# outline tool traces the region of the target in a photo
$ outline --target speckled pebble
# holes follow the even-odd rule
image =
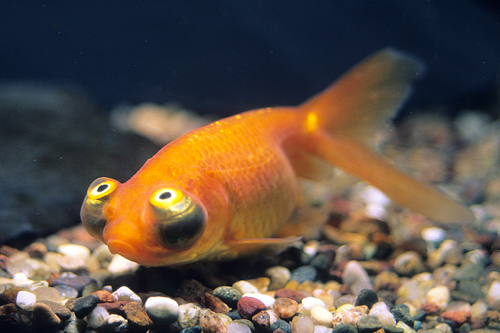
[[[316,325],[321,325],[327,327],[332,327],[332,323],[333,317],[332,313],[325,308],[321,306],[315,306],[310,310],[310,314],[313,321]]]
[[[360,318],[357,322],[357,326],[358,330],[359,333],[370,333],[375,332],[379,330],[383,327],[383,325],[377,317],[370,315],[365,315]]]
[[[240,291],[232,287],[228,286],[222,286],[215,288],[212,293],[212,295],[216,296],[230,307],[235,308],[237,303],[241,298],[243,295]]]
[[[201,313],[201,308],[193,303],[183,304],[179,305],[179,313],[177,322],[182,329],[187,328],[191,326],[195,326],[199,324]]]
[[[402,322],[409,327],[413,327],[414,323],[414,322],[410,314],[410,310],[409,307],[403,304],[400,304],[392,308],[390,312],[392,313],[397,323],[396,327],[397,326],[400,327],[402,326],[398,326],[399,322]]]
[[[270,331],[271,321],[270,314],[266,311],[261,311],[257,313],[251,318],[251,319],[254,324],[257,331],[260,332],[266,332]]]
[[[204,333],[227,333],[228,331],[227,327],[219,316],[215,313],[208,309],[202,309],[199,324],[202,329]]]
[[[454,323],[458,326],[459,326],[467,322],[471,319],[471,316],[469,311],[446,311],[441,314],[441,315],[443,319],[448,320]]]
[[[294,315],[299,311],[299,306],[297,302],[295,300],[287,298],[277,298],[273,307],[276,312],[280,318],[286,319],[290,318]]]
[[[358,333],[357,329],[352,325],[350,324],[344,323],[340,323],[334,327],[332,333]]]
[[[317,274],[317,270],[314,266],[308,265],[303,265],[292,271],[291,274],[290,280],[295,280],[299,282],[300,283],[302,283],[306,281],[314,281],[316,278]]]
[[[137,332],[144,332],[148,330],[151,324],[148,316],[139,302],[131,301],[126,304],[123,309],[127,320],[128,321],[128,325],[132,331]]]
[[[155,296],[153,297],[149,297],[146,301],[144,307],[148,315],[155,324],[169,324],[175,322],[179,317],[179,307],[178,303],[174,300],[168,297]]]
[[[302,302],[300,301],[304,298],[309,296],[305,293],[300,291],[294,290],[287,288],[284,288],[276,290],[275,295],[276,298],[287,298],[295,300],[298,303]]]
[[[368,308],[364,305],[341,311],[338,310],[333,313],[333,317],[332,322],[334,328],[339,324],[344,323],[350,324],[356,327],[357,322],[360,318],[368,313]]]
[[[89,313],[87,317],[87,321],[89,326],[92,328],[98,328],[103,325],[106,320],[109,316],[109,314],[107,310],[100,306],[95,306]],[[79,316],[77,314],[77,319]]]
[[[237,305],[238,311],[243,318],[248,319],[249,319],[258,312],[262,310],[267,309],[266,308],[265,304],[261,301],[255,298],[251,297],[242,297],[238,303]]]
[[[33,293],[26,291],[19,291],[17,294],[16,301],[16,305],[19,307],[24,310],[31,311],[33,310],[33,306],[35,305],[36,301],[36,297]]]
[[[357,261],[351,260],[346,265],[342,273],[342,280],[344,284],[348,285],[352,293],[356,295],[363,289],[372,289],[372,287],[369,276],[363,267]]]
[[[63,321],[68,320],[71,316],[71,311],[66,307],[56,302],[51,301],[47,300],[37,300],[37,303],[42,303],[46,305]]]
[[[80,319],[88,315],[97,305],[99,301],[99,297],[95,295],[90,295],[80,298],[76,299],[73,306],[74,306],[74,311],[78,319],[79,318]]]

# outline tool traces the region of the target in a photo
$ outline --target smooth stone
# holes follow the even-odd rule
[[[316,278],[318,273],[316,268],[313,266],[309,265],[305,265],[299,267],[291,272],[291,275],[290,280],[295,280],[300,283],[302,283],[306,281],[314,281]]]
[[[42,300],[46,300],[56,302],[60,302],[64,299],[58,290],[54,288],[50,287],[40,287],[33,291],[33,292],[36,296],[38,301]]]
[[[273,307],[275,311],[279,317],[284,319],[288,319],[292,317],[299,311],[299,307],[298,303],[294,300],[289,298],[277,298]]]
[[[217,314],[212,311],[208,309],[201,310],[201,314],[200,318],[199,325],[203,330],[204,333],[227,333],[228,331],[227,327],[224,323],[222,319]]]
[[[107,270],[116,276],[119,275],[131,274],[135,272],[139,266],[138,264],[123,257],[119,255],[115,255],[107,267]]]
[[[427,302],[435,304],[442,310],[446,309],[450,300],[450,292],[448,287],[444,286],[436,286],[438,287],[431,288],[425,295]]]
[[[175,322],[179,317],[179,304],[174,300],[168,297],[155,296],[153,297],[149,297],[146,301],[144,307],[148,315],[155,324],[169,324]]]
[[[292,299],[299,303],[301,302],[303,298],[307,297],[309,296],[305,293],[301,291],[291,289],[287,288],[284,288],[276,290],[275,294],[275,298],[287,298]]]
[[[36,295],[30,292],[26,291],[19,291],[17,294],[16,301],[16,305],[22,309],[28,311],[32,311],[34,306],[36,302]]]
[[[487,292],[486,297],[486,299],[489,305],[491,306],[500,299],[500,281],[493,281],[490,285]]]
[[[96,329],[102,326],[106,320],[110,315],[107,310],[100,306],[97,306],[90,311],[87,317],[87,319],[88,325],[92,328]],[[77,317],[78,319],[78,314]]]
[[[290,280],[291,274],[290,270],[288,268],[281,266],[275,266],[270,268],[266,269],[265,273],[270,279],[270,284],[269,289],[272,290],[276,290],[284,287],[289,280]]]
[[[53,329],[57,327],[62,323],[61,318],[58,317],[47,304],[41,303],[36,303],[33,307],[32,318],[34,325],[40,329],[46,330],[47,329]]]
[[[261,311],[251,317],[253,318],[250,320],[254,323],[255,327],[258,332],[267,332],[270,330],[271,322],[270,314],[266,311]]]
[[[240,319],[233,320],[233,322],[240,323],[246,325],[252,331],[250,332],[254,332],[256,331],[255,326],[252,321],[251,321],[247,319]]]
[[[459,281],[465,279],[473,279],[471,280],[478,279],[484,272],[484,267],[482,264],[474,263],[466,263],[461,266],[457,268],[454,278]]]
[[[271,324],[271,330],[274,331],[277,329],[281,329],[284,332],[288,333],[292,333],[292,329],[291,325],[287,322],[283,320],[278,320]]]
[[[248,293],[259,293],[259,291],[257,287],[246,281],[242,280],[236,282],[231,286],[243,294]]]
[[[203,331],[201,327],[199,326],[193,326],[186,328],[181,331],[180,333],[203,333]]]
[[[125,286],[122,286],[114,292],[111,294],[119,301],[134,301],[138,302],[142,305],[142,299],[129,288]]]
[[[291,325],[292,327],[292,332],[297,333],[301,333],[314,332],[315,326],[313,322],[309,317],[301,316],[297,316],[292,319]]]
[[[423,272],[425,268],[422,258],[417,252],[413,251],[407,251],[397,256],[394,260],[394,268],[399,275],[404,276],[411,276]]]
[[[358,331],[353,325],[345,323],[340,323],[333,328],[332,333],[358,333]]]
[[[106,290],[99,290],[91,294],[98,296],[99,298],[99,303],[105,303],[118,301],[118,299],[110,292]]]
[[[99,301],[99,297],[95,295],[91,295],[76,299],[73,304],[73,311],[74,311],[77,318],[81,319],[88,315],[97,305]]]
[[[362,306],[355,307],[341,311],[338,309],[333,313],[333,317],[332,321],[333,327],[335,327],[342,323],[352,324],[350,325],[356,326],[356,324],[361,317],[366,315],[369,309],[364,305]]]
[[[90,256],[90,251],[86,246],[75,244],[62,244],[64,245],[59,245],[57,249],[57,252],[63,255],[73,257],[78,257],[86,259]]]
[[[34,304],[37,305],[35,304],[41,303],[46,305],[63,321],[68,320],[71,316],[71,311],[66,307],[56,302],[48,300],[37,300],[37,303]]]
[[[144,332],[148,330],[150,326],[150,319],[140,303],[135,301],[131,301],[126,304],[123,309],[125,315],[128,322],[128,326],[132,332],[133,331]]]
[[[373,305],[369,311],[369,315],[371,315],[375,316],[381,321],[384,326],[394,326],[396,325],[396,321],[393,315],[389,310],[388,306],[383,302],[378,302],[374,304]]]
[[[123,317],[119,315],[115,314],[110,314],[105,320],[101,327],[100,327],[102,331],[121,332],[126,332],[129,326],[128,321]]]
[[[401,328],[404,330],[404,333],[415,333],[415,330],[413,329],[412,328],[413,325],[410,326],[406,324],[406,323],[402,321],[398,321],[396,325],[396,327]]]
[[[238,290],[232,287],[228,286],[222,286],[215,288],[211,294],[217,297],[229,306],[229,307],[234,308],[236,307],[238,301],[242,298],[243,294]]]
[[[60,293],[63,298],[63,299],[67,299],[74,298],[78,297],[78,291],[74,288],[64,285],[58,285],[53,287],[55,289]]]
[[[367,316],[362,316],[357,322],[358,333],[371,333],[376,331],[382,328],[383,326],[382,322],[376,317],[371,315],[365,315]]]
[[[266,309],[266,305],[261,301],[258,299],[251,297],[242,297],[238,303],[237,302],[237,307],[238,311],[243,318],[245,319],[249,319],[258,312],[263,310]]]
[[[413,327],[414,325],[414,321],[410,315],[410,311],[409,307],[403,304],[400,304],[392,308],[390,312],[392,313],[397,323],[396,325],[397,327],[401,327],[402,326],[398,326],[399,322],[402,322],[409,327]]]
[[[63,285],[76,289],[80,295],[81,295],[83,291],[86,286],[96,282],[96,280],[90,277],[84,276],[68,276],[66,277],[62,276],[51,280],[49,285],[50,287],[54,287],[58,285]]]
[[[242,295],[244,296],[242,297],[252,297],[257,299],[264,303],[266,307],[271,307],[273,306],[275,302],[275,298],[264,294],[254,293],[247,293]]]
[[[321,306],[315,306],[310,310],[310,314],[313,321],[316,325],[321,325],[329,328],[332,327],[332,323],[333,317],[332,313],[325,308]]]
[[[227,304],[217,297],[207,292],[205,292],[201,297],[201,301],[205,306],[211,310],[216,313],[227,314],[231,309]]]
[[[354,304],[356,306],[362,305],[366,305],[370,309],[374,304],[378,302],[378,296],[376,292],[374,290],[370,289],[362,289],[357,295],[356,300]]]
[[[305,313],[309,313],[312,308],[316,306],[326,307],[325,303],[320,299],[313,297],[307,297],[303,299],[302,298],[301,307],[307,312]]]
[[[372,289],[372,287],[369,276],[363,267],[357,261],[351,260],[346,265],[342,273],[342,280],[344,284],[348,285],[352,293],[356,295],[363,289]]]
[[[227,324],[228,333],[252,333],[251,329],[246,325],[242,323],[232,322],[231,322]]]

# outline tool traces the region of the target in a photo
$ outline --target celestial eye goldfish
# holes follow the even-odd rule
[[[319,179],[324,175],[325,167],[336,166],[380,189],[396,203],[438,221],[463,223],[473,221],[474,217],[470,211],[434,189],[413,179],[382,159],[368,147],[368,142],[378,127],[389,119],[409,95],[411,83],[423,70],[421,64],[412,58],[392,49],[384,49],[368,58],[349,71],[325,90],[297,107],[278,107],[253,110],[220,120],[185,134],[165,146],[130,179],[125,184],[109,178],[99,178],[90,185],[81,209],[81,219],[88,232],[105,243],[111,252],[147,266],[182,264],[202,260],[226,260],[254,251],[271,248],[283,248],[295,243],[308,222],[299,212],[302,205],[299,178]]]

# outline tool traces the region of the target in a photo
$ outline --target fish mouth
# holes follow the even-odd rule
[[[129,244],[120,240],[111,240],[106,243],[109,249],[109,251],[113,254],[118,254],[124,256],[124,257],[137,256],[137,252],[135,248]]]

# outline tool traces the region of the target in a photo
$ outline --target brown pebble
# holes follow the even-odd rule
[[[434,316],[437,315],[441,312],[440,309],[439,305],[436,304],[431,302],[427,302],[423,304],[422,304],[420,308],[421,310],[425,311],[426,315],[430,316]]]
[[[303,292],[286,288],[284,288],[276,290],[275,294],[275,298],[287,298],[292,299],[299,303],[301,302],[303,298],[308,297],[308,295]]]
[[[9,314],[14,313],[17,311],[17,308],[15,304],[13,303],[9,303],[0,306],[0,316]]]
[[[280,318],[285,319],[291,318],[294,315],[299,311],[299,307],[297,302],[295,300],[288,298],[277,298],[273,306],[274,309],[276,313]]]
[[[453,322],[458,326],[459,326],[470,320],[471,316],[470,311],[459,310],[457,311],[447,311],[445,312],[441,315],[443,319],[449,320]]]
[[[76,298],[71,298],[66,301],[65,306],[72,312],[74,312],[74,304],[76,300]]]
[[[63,322],[71,317],[71,311],[66,307],[56,302],[47,300],[40,300],[35,303],[35,304],[40,303],[42,303],[50,307],[50,308]]]
[[[270,316],[268,312],[266,311],[260,311],[252,317],[252,321],[254,324],[257,331],[258,332],[271,332],[270,324]]]
[[[211,289],[204,286],[196,280],[191,279],[183,281],[179,288],[177,290],[175,294],[176,297],[190,298],[199,301],[202,295],[206,292],[211,293]]]
[[[227,326],[223,322],[221,318],[215,313],[208,309],[202,311],[199,324],[202,329],[204,333],[227,333],[228,331]]]
[[[116,302],[112,302],[98,303],[98,306],[100,306],[107,310],[110,314],[117,314],[123,316],[125,315],[124,310],[124,306],[131,301],[114,301]]]
[[[24,290],[24,288],[18,287],[11,287],[0,294],[0,305],[2,305],[10,303],[16,303],[16,300],[18,292]]]
[[[4,255],[8,257],[10,257],[15,254],[19,252],[19,250],[15,248],[11,247],[7,245],[1,245],[0,248],[0,254]]]
[[[258,312],[262,310],[267,309],[266,308],[265,304],[261,301],[255,298],[251,297],[243,297],[238,301],[237,306],[238,311],[242,317],[242,318],[247,319],[249,319]]]
[[[7,269],[10,264],[10,259],[6,255],[0,254],[0,268],[4,270],[8,270]]]
[[[42,259],[44,258],[44,256],[48,251],[46,245],[42,243],[38,242],[34,242],[26,247],[24,250],[25,251],[29,254],[31,258]]]
[[[216,313],[220,313],[227,314],[231,309],[230,307],[217,297],[209,293],[205,292],[201,297],[201,300],[203,304],[211,310]]]
[[[140,303],[135,301],[133,301],[126,304],[123,309],[129,324],[129,329],[134,332],[145,332],[148,330],[152,323]]]
[[[51,329],[57,328],[61,324],[61,320],[52,310],[48,305],[37,301],[33,307],[32,315],[32,319],[35,326],[41,328],[46,329],[50,328]]]
[[[94,292],[91,294],[98,296],[99,298],[99,303],[106,303],[113,302],[117,301],[116,297],[106,290],[99,290]]]

